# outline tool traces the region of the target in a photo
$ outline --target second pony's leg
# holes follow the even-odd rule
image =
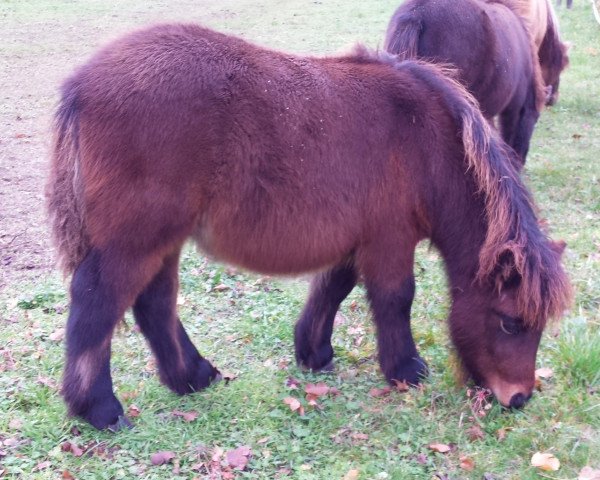
[[[179,251],[166,257],[161,269],[138,297],[133,308],[135,319],[141,330],[147,339],[158,363],[159,374],[162,382],[177,394],[184,394],[193,392],[207,387],[219,374],[218,370],[213,367],[210,362],[200,355],[186,333],[176,313],[176,303],[178,287],[178,273]]]
[[[310,295],[302,314],[295,327],[295,343],[296,359],[299,365],[316,371],[323,370],[328,370],[332,369],[333,351],[331,341],[334,319],[340,304],[356,285],[357,277],[353,265],[345,263],[335,267],[328,271],[319,274],[312,280]]]
[[[520,103],[510,106],[500,114],[500,123],[502,136],[506,143],[514,149],[523,165],[525,164],[526,158],[529,148],[530,142],[539,114],[535,107],[535,97],[533,92],[533,88],[531,88],[524,103]]]

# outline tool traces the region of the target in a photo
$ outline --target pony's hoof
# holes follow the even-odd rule
[[[423,379],[427,377],[429,373],[429,369],[426,362],[421,357],[417,356],[399,366],[393,371],[391,375],[385,375],[390,384],[395,384],[398,382],[404,382],[412,386],[416,386],[420,384]]]
[[[107,430],[111,431],[111,432],[115,433],[122,430],[131,429],[133,428],[133,425],[129,419],[124,415],[120,415],[117,420],[116,422],[107,426]]]
[[[303,362],[298,362],[298,367],[302,370],[306,372],[321,373],[332,373],[335,368],[335,364],[333,359],[332,359],[324,365],[319,367],[312,367],[307,365]]]

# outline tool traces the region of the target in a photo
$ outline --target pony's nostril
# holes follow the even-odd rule
[[[523,407],[527,401],[531,396],[525,396],[525,395],[521,393],[516,393],[518,394],[513,395],[510,401],[509,405],[512,409],[513,408],[519,409]]]

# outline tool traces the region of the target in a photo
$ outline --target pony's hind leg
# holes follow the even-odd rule
[[[178,287],[178,273],[179,251],[165,258],[161,269],[138,297],[133,308],[135,319],[141,330],[147,339],[158,363],[159,374],[162,382],[172,390],[179,394],[190,393],[205,388],[218,377],[219,373],[210,363],[200,355],[190,340],[179,319],[176,312],[176,302]]]
[[[331,341],[334,319],[340,304],[355,286],[357,278],[354,266],[349,263],[344,263],[328,271],[319,274],[312,280],[310,295],[302,314],[295,327],[295,349],[297,363],[301,366],[316,371],[330,370],[333,366],[333,352]]]
[[[98,429],[111,428],[118,428],[127,422],[121,405],[113,393],[110,371],[110,352],[112,335],[114,328],[132,302],[136,294],[154,273],[153,269],[159,265],[159,260],[149,257],[143,261],[129,262],[105,251],[92,249],[76,269],[71,282],[71,304],[66,332],[66,363],[63,382],[63,395],[71,414],[81,417]]]

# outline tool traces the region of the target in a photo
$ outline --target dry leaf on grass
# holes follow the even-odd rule
[[[531,459],[531,465],[545,471],[557,471],[560,467],[560,463],[558,459],[554,455],[550,453],[546,453],[536,452]]]
[[[196,411],[184,411],[174,410],[172,413],[173,416],[183,418],[184,421],[188,422],[188,423],[193,421],[196,420],[199,415],[200,414]]]
[[[70,442],[64,442],[61,446],[61,450],[64,452],[68,452],[72,453],[75,457],[81,457],[84,453],[82,449],[75,444]]]
[[[587,466],[580,471],[580,472],[577,480],[600,480],[600,470],[592,469],[591,467]]]
[[[140,413],[140,409],[135,404],[131,404],[133,405],[130,405],[127,412],[127,416],[130,418],[135,418],[139,417]]]
[[[373,388],[369,391],[369,395],[375,398],[377,398],[389,395],[391,393],[392,389],[389,385],[385,387],[380,389],[381,388]]]
[[[155,453],[151,455],[151,461],[152,465],[157,466],[167,463],[171,462],[175,457],[175,453],[170,451],[161,451]]]
[[[474,468],[474,461],[470,458],[466,456],[460,456],[460,468],[461,468],[468,471],[472,471]]]
[[[300,384],[300,382],[299,380],[291,376],[286,379],[285,385],[289,388],[293,390],[297,389]]]
[[[225,457],[228,464],[231,468],[239,470],[244,470],[247,465],[252,452],[250,446],[244,445],[232,450],[226,452]]]
[[[485,433],[481,428],[479,425],[473,425],[467,429],[467,434],[471,442],[481,440],[485,437]]]
[[[535,377],[538,378],[548,379],[554,376],[554,371],[550,368],[545,367],[535,370]]]
[[[283,400],[285,404],[287,404],[292,411],[297,411],[302,417],[304,414],[304,409],[299,400],[293,397],[287,397]]]
[[[51,462],[49,461],[44,461],[39,463],[38,463],[34,469],[33,470],[34,472],[43,470],[51,466]]]
[[[409,391],[410,387],[407,382],[403,381],[393,380],[395,390],[399,392],[405,392]]]
[[[63,340],[65,335],[65,328],[59,328],[50,334],[48,338],[52,341],[57,342],[59,342]]]
[[[448,453],[451,449],[450,445],[438,443],[433,443],[428,446],[428,448],[436,452],[441,453]]]
[[[357,480],[359,477],[359,470],[355,469],[351,469],[344,475],[343,480]]]
[[[312,396],[317,398],[328,394],[330,389],[325,383],[321,382],[315,384],[310,384],[310,383],[305,386],[305,392],[307,396]]]
[[[10,430],[19,430],[21,429],[23,425],[23,421],[17,418],[13,418],[9,423],[8,425]]]

